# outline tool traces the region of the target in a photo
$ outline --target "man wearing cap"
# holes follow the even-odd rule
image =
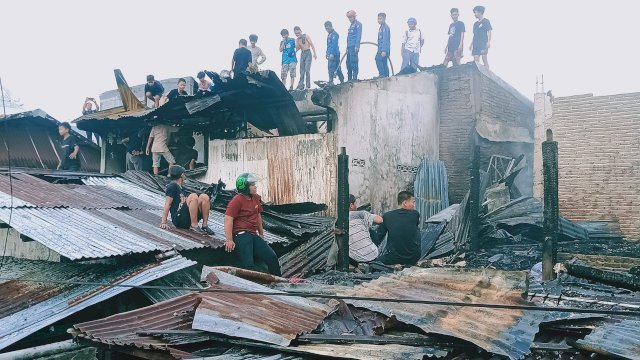
[[[171,214],[171,221],[176,228],[187,229],[202,235],[213,235],[214,233],[208,226],[209,211],[211,206],[209,196],[205,194],[200,194],[192,193],[187,196],[185,196],[182,186],[186,179],[184,166],[174,165],[169,168],[169,176],[172,181],[167,185],[165,193],[166,199],[161,218],[160,228],[165,229],[169,228],[167,221],[169,213]],[[202,227],[198,226],[199,220],[202,220]]]
[[[356,20],[356,12],[353,10],[349,10],[346,15],[351,24],[348,30],[347,41],[347,63],[348,81],[357,80],[358,74],[358,63],[359,61],[358,56],[362,33],[362,24]]]
[[[380,224],[384,221],[381,216],[369,213],[368,211],[358,210],[356,203],[356,197],[350,193],[349,218],[349,257],[353,263],[366,263],[375,260],[379,255],[378,243],[377,239],[372,239],[369,228],[375,224]]]
[[[419,59],[422,47],[424,44],[424,39],[420,29],[416,28],[417,22],[415,18],[409,18],[407,22],[409,28],[403,36],[402,51],[402,63],[401,70],[410,67],[416,70],[419,65]]]
[[[224,216],[225,248],[227,252],[236,251],[241,268],[251,270],[260,271],[255,264],[256,260],[266,263],[269,273],[276,276],[281,276],[281,270],[277,255],[264,239],[264,229],[261,215],[262,211],[261,199],[257,192],[256,184],[259,180],[254,174],[242,173],[236,180],[236,189],[238,193],[229,203]]]

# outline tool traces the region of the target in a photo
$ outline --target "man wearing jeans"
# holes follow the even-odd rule
[[[326,21],[324,24],[326,30],[328,34],[327,39],[327,45],[326,56],[328,63],[329,85],[334,85],[334,77],[337,75],[341,84],[344,80],[344,76],[341,69],[340,62],[339,36],[334,29],[332,24],[330,21]]]
[[[410,67],[416,70],[419,65],[419,59],[422,47],[424,44],[424,39],[420,29],[416,28],[417,22],[415,18],[409,18],[407,22],[409,27],[403,36],[402,53],[402,63],[401,70]]]
[[[315,47],[311,39],[307,34],[303,34],[299,26],[294,26],[294,33],[296,36],[296,49],[301,50],[300,61],[300,78],[297,90],[305,90],[305,79],[306,81],[306,87],[308,90],[311,86],[310,71],[312,60],[311,55],[312,57],[311,51],[313,51],[313,60],[317,59]]]
[[[388,61],[390,50],[390,29],[386,22],[386,13],[378,13],[378,22],[380,26],[378,34],[378,40],[377,45],[378,47],[375,59],[377,67],[379,73],[379,77],[383,78],[389,76],[389,68]]]
[[[236,187],[238,194],[228,203],[224,218],[224,228],[226,240],[224,249],[228,252],[236,251],[240,263],[239,266],[244,269],[260,271],[255,265],[256,260],[266,263],[269,273],[276,276],[281,276],[281,270],[277,255],[264,239],[264,231],[261,214],[262,212],[261,199],[257,192],[256,183],[258,179],[254,174],[244,173],[236,179]]]
[[[358,59],[359,50],[362,34],[362,24],[356,20],[356,12],[353,10],[349,10],[346,15],[350,22],[350,26],[348,30],[347,41],[347,66],[348,80],[353,81],[357,80],[359,69],[359,57]]]

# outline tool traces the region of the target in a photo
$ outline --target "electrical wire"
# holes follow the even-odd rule
[[[545,307],[530,305],[491,304],[483,303],[469,303],[448,301],[430,300],[402,299],[385,298],[354,296],[347,296],[302,292],[287,292],[277,293],[266,291],[255,291],[186,287],[118,284],[114,284],[94,282],[56,280],[49,280],[18,278],[0,278],[0,281],[11,281],[32,282],[52,284],[79,285],[85,285],[96,286],[104,288],[117,287],[150,290],[177,290],[193,292],[230,294],[247,295],[260,295],[290,297],[317,298],[343,300],[377,302],[429,305],[480,308],[485,308],[509,310],[524,310],[546,312],[564,312],[588,314],[598,314],[632,316],[636,316],[640,317],[640,311],[618,310],[590,309],[567,307]]]
[[[13,188],[12,180],[11,161],[10,143],[7,137],[8,131],[8,124],[6,112],[4,91],[1,76],[0,79],[0,92],[2,95],[2,103],[4,118],[4,134],[5,144],[7,149],[8,167],[9,182],[10,202],[10,207],[9,216],[7,224],[7,230],[4,242],[3,249],[2,257],[0,259],[0,273],[2,272],[2,268],[4,264],[10,229],[14,205]]]

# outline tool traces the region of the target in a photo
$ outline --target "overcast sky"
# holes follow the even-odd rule
[[[426,39],[420,65],[427,66],[442,62],[451,6],[460,8],[460,18],[467,26],[466,48],[471,38],[474,5],[483,4],[487,9],[485,15],[494,27],[490,57],[491,69],[529,98],[534,97],[536,78],[544,74],[546,89],[559,96],[589,93],[600,95],[640,91],[637,42],[640,25],[633,19],[640,11],[640,1],[570,1],[566,0],[506,1],[491,0],[481,1],[330,0],[316,1],[245,0],[241,1],[128,1],[124,0],[94,1],[64,1],[6,0],[1,4],[0,19],[1,35],[0,72],[4,85],[29,108],[41,108],[60,120],[69,120],[79,116],[85,96],[98,97],[100,93],[115,88],[113,69],[121,69],[130,85],[144,83],[146,74],[153,73],[158,79],[194,75],[201,69],[217,71],[230,68],[231,56],[239,40],[254,32],[260,36],[259,43],[269,60],[262,66],[280,73],[279,31],[298,25],[314,40],[320,57],[312,64],[312,80],[327,80],[325,53],[327,36],[322,23],[330,19],[341,37],[340,46],[344,53],[348,22],[344,12],[354,9],[363,25],[363,41],[377,41],[376,14],[385,11],[392,34],[392,60],[397,72],[401,60],[400,53],[401,39],[408,17],[415,17]],[[362,49],[360,59],[361,79],[376,76],[373,45]],[[465,48],[465,62],[471,60],[470,52]]]

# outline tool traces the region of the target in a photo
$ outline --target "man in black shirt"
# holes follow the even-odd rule
[[[122,139],[123,144],[125,144],[127,152],[126,157],[126,170],[143,170],[143,165],[144,161],[143,154],[144,156],[143,147],[143,141],[141,137],[141,133],[144,129],[138,130],[133,130],[128,133],[126,137]]]
[[[460,64],[460,60],[463,56],[464,39],[465,31],[465,27],[464,23],[458,20],[459,14],[459,10],[456,8],[451,8],[450,13],[453,22],[449,25],[447,46],[445,48],[445,58],[443,62],[443,66],[447,66],[449,62],[453,62],[453,65],[456,66]]]
[[[475,6],[473,11],[477,21],[474,25],[473,30],[473,40],[470,49],[476,63],[479,63],[481,55],[484,66],[489,67],[487,58],[491,40],[492,32],[492,27],[490,21],[484,17],[485,7],[481,6]]]
[[[172,90],[168,93],[167,98],[170,101],[176,99],[181,96],[188,96],[188,94],[186,90],[185,91],[186,85],[186,80],[183,78],[179,78],[177,88]]]
[[[161,218],[160,228],[164,229],[168,229],[167,219],[170,212],[172,222],[175,227],[183,229],[188,229],[202,235],[213,235],[214,233],[208,226],[209,211],[211,206],[209,196],[205,194],[199,194],[193,193],[185,197],[182,189],[182,185],[186,179],[185,170],[182,166],[174,165],[169,168],[169,176],[172,181],[167,185],[165,194],[166,199]],[[199,220],[202,220],[202,226],[198,226]]]
[[[198,157],[198,151],[193,148],[195,145],[195,139],[191,136],[183,138],[179,138],[178,147],[175,152],[175,156],[176,164],[180,165],[190,170],[194,170]]]
[[[234,74],[234,78],[241,73],[246,73],[247,69],[249,65],[252,61],[252,56],[251,52],[247,47],[247,40],[242,38],[239,42],[239,48],[235,50],[232,60],[232,66],[231,68]]]
[[[147,75],[147,82],[145,85],[145,108],[147,100],[152,100],[154,103],[154,108],[159,107],[160,99],[164,92],[164,88],[161,83],[155,80],[153,75]]]
[[[421,254],[420,243],[419,223],[420,215],[415,209],[415,199],[412,193],[408,191],[401,191],[397,196],[398,209],[388,212],[383,215],[383,221],[378,230],[378,239],[383,239],[388,234],[386,246],[382,254],[379,259],[382,263],[390,265],[398,264],[409,265],[415,265],[419,259]]]
[[[63,138],[60,144],[61,149],[59,166],[57,168],[61,170],[76,171],[80,171],[80,162],[78,158],[79,152],[79,147],[74,137],[70,133],[71,128],[69,122],[63,122],[58,126],[59,133]]]

